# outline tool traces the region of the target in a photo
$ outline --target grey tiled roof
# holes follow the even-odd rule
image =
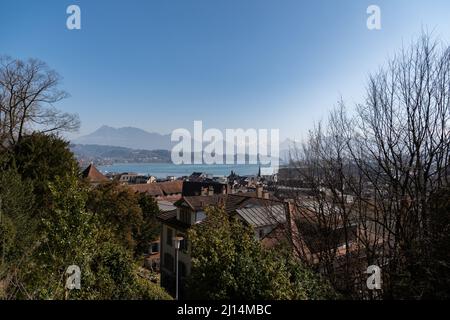
[[[163,212],[172,211],[177,209],[175,205],[172,203],[168,201],[164,201],[164,200],[162,201],[158,201],[157,203],[160,211]]]
[[[163,221],[165,221],[176,218],[177,214],[177,210],[175,208],[175,210],[160,212],[157,216],[157,218]]]
[[[285,207],[280,204],[279,205],[265,206],[258,206],[248,207],[235,210],[246,222],[255,227],[259,227],[275,225],[286,222]]]

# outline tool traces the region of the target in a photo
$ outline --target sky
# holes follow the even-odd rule
[[[230,128],[279,129],[281,138],[302,139],[318,120],[325,119],[328,111],[342,98],[350,108],[363,99],[368,75],[374,72],[403,46],[407,46],[425,29],[448,44],[450,40],[450,1],[400,0],[327,0],[311,1],[289,0],[71,0],[34,1],[26,0],[0,0],[0,54],[22,59],[37,58],[44,61],[64,78],[61,86],[71,97],[55,105],[62,110],[79,114],[82,124],[79,132],[71,137],[90,133],[102,125],[117,127],[134,126],[148,131],[166,134],[177,128],[193,130],[193,120],[202,120],[204,128]],[[70,30],[66,27],[67,7],[74,4],[81,8],[81,30]],[[366,25],[368,6],[375,4],[381,8],[381,30],[369,30]]]

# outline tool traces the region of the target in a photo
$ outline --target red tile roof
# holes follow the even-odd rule
[[[173,181],[169,181],[157,183],[160,187],[166,196],[167,195],[176,194],[180,194],[182,193],[183,185],[183,181],[181,180],[177,180]]]
[[[101,173],[96,168],[93,164],[90,164],[82,173],[82,177],[85,178],[86,178],[91,182],[96,183],[109,181],[109,179]]]
[[[141,184],[129,185],[129,186],[133,191],[141,193],[145,193],[151,196],[157,197],[158,196],[164,196],[164,194],[162,190],[158,184],[156,183],[147,183],[145,184]]]

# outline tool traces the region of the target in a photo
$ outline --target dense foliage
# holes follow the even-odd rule
[[[333,291],[329,285],[313,272],[304,268],[290,257],[263,249],[254,236],[254,231],[235,218],[231,218],[222,209],[210,208],[207,212],[207,219],[191,229],[188,236],[191,242],[192,266],[191,275],[189,279],[189,297],[205,299],[242,299],[246,300],[259,299],[320,299],[335,298]]]
[[[54,135],[41,134],[26,136],[2,154],[0,180],[0,298],[9,299],[170,299],[169,295],[158,286],[138,276],[135,258],[146,251],[150,242],[155,236],[155,226],[151,226],[157,211],[156,203],[142,196],[138,196],[121,186],[110,183],[94,188],[80,178],[77,164],[66,142]],[[66,270],[72,264],[81,268],[81,290],[66,290]],[[145,232],[150,231],[148,235],[141,233],[141,224]]]

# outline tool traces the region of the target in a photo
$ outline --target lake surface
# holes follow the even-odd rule
[[[132,172],[145,175],[152,175],[158,178],[165,178],[168,176],[176,176],[174,177],[188,176],[194,172],[203,172],[217,176],[228,176],[233,171],[240,176],[254,175],[258,174],[259,166],[258,164],[246,164],[238,165],[234,164],[230,165],[226,164],[220,165],[177,165],[170,163],[128,163],[124,164],[116,164],[103,166],[99,166],[98,169],[103,173],[113,173]]]

